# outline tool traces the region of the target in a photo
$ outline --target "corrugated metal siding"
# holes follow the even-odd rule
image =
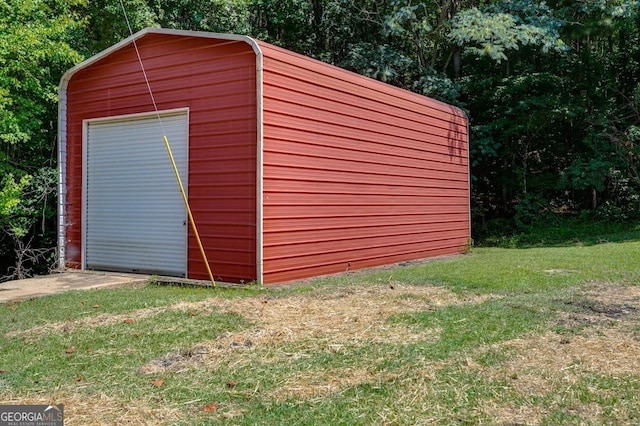
[[[155,114],[114,120],[89,122],[87,128],[85,194],[86,202],[85,264],[87,269],[145,272],[184,277],[187,269],[186,261],[187,217],[183,201],[164,145],[162,132]],[[188,115],[186,111],[161,115],[162,123],[171,147],[174,160],[180,172],[182,183],[187,185],[188,155]]]
[[[463,252],[470,236],[467,126],[464,115],[453,107],[373,81],[266,44],[261,44],[264,56],[264,283],[278,282],[406,260]]]
[[[233,281],[252,280],[256,277],[255,259],[256,117],[256,59],[252,48],[244,42],[148,33],[137,42],[160,110],[188,107],[190,112],[189,179],[189,198],[215,278]],[[67,265],[79,266],[81,251],[82,143],[82,119],[95,118],[152,111],[150,100],[133,48],[130,44],[73,75],[67,87],[67,192],[66,196],[67,226]],[[207,280],[207,274],[194,238],[190,232],[188,243],[188,276]]]

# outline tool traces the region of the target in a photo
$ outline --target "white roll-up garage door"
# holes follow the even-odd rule
[[[84,263],[86,269],[138,272],[177,276],[185,276],[187,268],[187,241],[186,212],[172,166],[163,141],[163,133],[156,114],[95,120],[86,123],[85,149],[84,212]],[[187,188],[188,141],[188,114],[185,110],[161,114],[163,126],[170,143],[185,189]]]

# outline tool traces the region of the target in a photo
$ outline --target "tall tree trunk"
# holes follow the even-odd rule
[[[453,58],[454,78],[457,79],[460,77],[461,71],[461,53],[460,48],[457,45],[454,49],[453,56]]]
[[[319,53],[320,52],[324,51],[326,47],[326,42],[327,38],[325,33],[321,31],[321,28],[324,11],[324,0],[311,0],[313,9],[313,19],[314,33],[316,37],[316,47]]]

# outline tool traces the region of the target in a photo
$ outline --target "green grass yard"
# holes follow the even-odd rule
[[[555,425],[640,423],[640,240],[637,228],[624,234],[607,235],[597,240],[571,239],[563,243],[520,245],[516,248],[474,248],[471,254],[306,281],[295,285],[274,288],[214,289],[149,285],[121,289],[73,292],[0,306],[0,403],[64,403],[67,425],[116,424],[297,424],[301,425],[438,424]]]

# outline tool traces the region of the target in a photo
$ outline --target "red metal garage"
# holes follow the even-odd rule
[[[137,271],[207,279],[207,272],[186,216],[162,139],[163,132],[170,138],[180,172],[188,189],[188,198],[215,278],[228,281],[273,283],[420,258],[458,253],[466,250],[470,233],[467,119],[461,110],[245,36],[147,28],[67,71],[60,83],[60,213],[59,246],[62,265],[70,268]],[[135,39],[159,110],[156,114],[135,52]]]

